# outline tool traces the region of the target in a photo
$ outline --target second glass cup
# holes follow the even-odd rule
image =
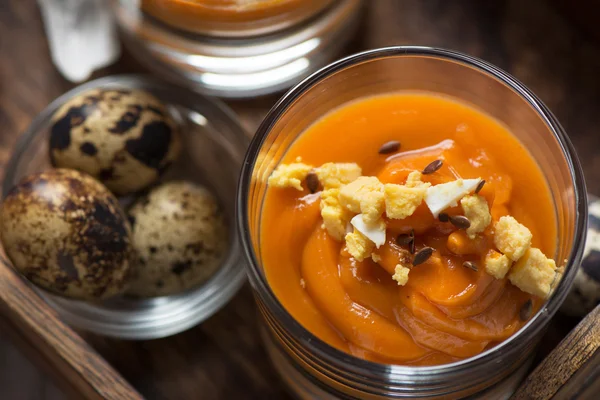
[[[212,1],[150,0],[141,1],[123,0],[111,0],[112,9],[125,43],[134,56],[157,75],[209,95],[230,98],[250,98],[287,89],[305,77],[333,60],[353,37],[361,15],[362,0],[289,0],[238,2]]]
[[[273,108],[260,127],[248,151],[238,192],[238,217],[242,239],[249,265],[248,272],[264,322],[263,336],[270,355],[284,380],[299,397],[307,399],[363,398],[376,399],[403,397],[430,398],[457,398],[476,395],[487,398],[505,398],[514,390],[526,372],[536,347],[551,318],[567,295],[582,257],[587,215],[586,194],[582,171],[570,141],[552,114],[536,96],[508,74],[483,61],[455,52],[423,47],[392,47],[360,53],[336,62],[309,77],[285,95]],[[499,345],[476,356],[459,362],[431,367],[415,367],[381,364],[359,359],[330,347],[294,320],[277,299],[266,280],[261,261],[260,234],[261,213],[268,177],[291,145],[309,126],[335,108],[360,98],[404,91],[420,91],[446,96],[471,105],[504,124],[523,145],[539,165],[547,181],[555,208],[558,231],[555,260],[567,260],[565,273],[555,292],[539,311],[520,331]]]

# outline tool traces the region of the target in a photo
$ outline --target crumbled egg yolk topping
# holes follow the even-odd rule
[[[398,284],[398,285],[403,286],[408,282],[409,273],[411,269],[407,267],[400,264],[399,264],[397,265],[396,265],[394,273],[392,277]]]
[[[515,261],[519,260],[531,246],[532,235],[528,228],[516,221],[516,219],[511,216],[502,216],[495,225],[494,243],[499,250],[512,260]]]
[[[492,250],[486,255],[485,262],[485,268],[487,273],[497,279],[502,279],[505,277],[511,266],[512,262],[507,256],[493,250]]]
[[[346,233],[346,228],[352,216],[348,211],[341,206],[339,199],[339,188],[334,188],[330,189],[327,189],[321,192],[321,200],[320,204],[321,216],[323,219],[323,226],[333,238],[339,241],[343,238]]]
[[[487,201],[481,196],[476,194],[474,195],[468,195],[463,197],[460,201],[464,214],[470,222],[470,226],[465,230],[470,239],[474,239],[478,233],[483,232],[490,224],[492,219]]]
[[[314,172],[323,188],[320,194],[320,205],[323,227],[331,237],[339,241],[345,241],[346,251],[359,262],[369,258],[378,263],[381,257],[373,252],[385,241],[386,224],[383,215],[390,219],[404,219],[411,216],[424,201],[434,216],[438,216],[444,209],[455,206],[460,202],[464,215],[470,223],[465,230],[467,237],[475,240],[493,223],[488,204],[484,197],[473,193],[481,179],[462,179],[433,186],[429,183],[421,181],[423,175],[417,170],[409,174],[404,185],[394,184],[384,184],[375,176],[362,176],[362,169],[355,163],[327,163],[317,168],[300,162],[278,165],[267,181],[273,187],[303,190],[302,184],[309,172]],[[532,235],[528,228],[521,224],[513,216],[502,216],[493,226],[493,241],[498,251],[491,250],[484,259],[485,272],[497,279],[503,279],[507,276],[511,283],[525,292],[546,299],[556,284],[557,270],[554,260],[547,258],[539,249],[531,247]],[[400,286],[407,283],[411,265],[398,264],[392,277]]]
[[[318,179],[325,189],[334,188],[338,188],[344,185],[351,183],[362,175],[362,168],[355,163],[326,163],[315,170]]]
[[[340,191],[339,197],[341,205],[351,212],[358,214],[362,214],[363,220],[366,224],[374,224],[380,219],[385,209],[384,186],[376,177],[362,176],[342,187]]]
[[[551,291],[556,272],[556,266],[554,260],[547,258],[538,248],[529,248],[525,253],[514,265],[510,270],[508,277],[512,284],[518,287],[525,292],[529,293],[542,298],[546,298]]]
[[[422,202],[426,194],[426,190],[428,186],[424,185],[416,187],[409,187],[408,185],[388,184],[384,184],[385,204],[385,211],[388,218],[397,219],[403,219],[412,215],[416,209]]]
[[[303,191],[302,182],[308,173],[312,168],[311,166],[298,162],[299,163],[283,164],[279,165],[275,171],[271,175],[268,180],[268,184],[273,187],[282,188],[292,187],[300,191]]]
[[[345,235],[346,248],[350,255],[360,262],[372,256],[375,246],[374,242],[373,242],[356,229],[354,231]]]

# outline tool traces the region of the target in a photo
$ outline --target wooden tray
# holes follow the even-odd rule
[[[57,319],[54,312],[0,258],[0,328],[61,383],[63,389],[77,398],[137,399],[141,396],[151,399],[260,399],[289,398],[269,363],[260,343],[256,322],[256,312],[249,288],[245,287],[227,307],[200,326],[168,339],[133,342],[109,339],[71,330]],[[456,49],[485,59],[511,72],[537,93],[556,114],[570,134],[584,166],[590,193],[600,194],[600,111],[600,49],[554,7],[541,0],[514,0],[486,2],[464,1],[438,1],[370,0],[360,32],[347,53],[369,48],[401,44],[428,45]],[[38,112],[54,98],[74,86],[61,78],[52,65],[35,0],[2,0],[0,10],[0,171],[3,166],[18,135]],[[230,102],[249,132],[253,132],[277,96],[254,100]],[[559,316],[544,338],[540,354],[546,355],[578,321]],[[118,64],[95,75],[145,71],[126,54]]]

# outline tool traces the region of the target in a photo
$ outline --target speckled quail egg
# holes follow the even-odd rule
[[[585,244],[583,258],[581,264],[578,268],[573,284],[570,291],[561,307],[561,311],[567,315],[576,316],[584,316],[593,310],[600,302],[600,200],[594,199],[590,202],[589,209],[587,237]]]
[[[128,194],[141,190],[156,181],[161,173],[178,157],[181,147],[181,141],[177,126],[162,103],[152,95],[143,91],[124,89],[95,89],[83,93],[67,102],[56,112],[52,119],[49,148],[51,162],[55,167],[75,169],[89,174],[98,179],[117,195]]]
[[[120,208],[117,200],[112,193],[92,177],[73,170],[56,169],[26,177],[7,194],[0,211],[0,233],[5,251],[16,269],[32,282],[39,286],[62,296],[80,299],[103,299],[123,292],[128,281],[133,255],[130,228],[124,212]]]
[[[188,182],[171,182],[160,185],[135,202],[128,212],[133,232],[133,242],[138,258],[128,293],[135,296],[148,297],[174,294],[199,285],[207,280],[220,266],[228,244],[228,232],[225,220],[215,198],[207,189]]]

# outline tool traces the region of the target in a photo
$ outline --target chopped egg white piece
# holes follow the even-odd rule
[[[442,184],[432,186],[428,188],[425,197],[425,201],[433,216],[437,218],[440,212],[450,207],[457,206],[459,200],[466,195],[475,190],[481,179],[477,178],[475,179],[460,179]]]
[[[363,219],[362,214],[359,214],[351,219],[351,223],[354,228],[361,233],[375,244],[377,248],[384,244],[386,240],[386,227],[385,222],[381,220],[376,222],[372,224],[366,224]]]

